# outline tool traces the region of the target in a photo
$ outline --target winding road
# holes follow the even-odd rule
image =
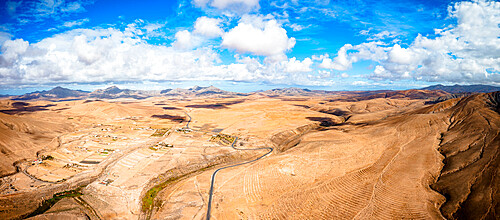
[[[47,181],[37,178],[34,176],[30,175],[27,171],[27,169],[32,165],[28,165],[25,169],[23,169],[20,167],[18,167],[18,170],[22,170],[20,171],[28,177],[35,181],[40,181],[38,182],[46,183],[55,184],[60,183],[65,181],[65,179],[54,182],[52,181]]]
[[[244,148],[246,149],[237,148],[234,146],[238,139],[238,137],[235,137],[235,139],[231,145],[232,148],[236,150],[242,150],[247,151],[252,150],[265,150],[265,149],[269,150],[269,151],[255,159],[248,161],[223,167],[216,170],[214,172],[211,177],[211,181],[209,193],[209,199],[207,205],[207,209],[206,220],[210,220],[211,214],[211,208],[213,196],[213,192],[214,188],[216,174],[220,171],[224,169],[230,168],[247,164],[254,162],[261,159],[266,156],[273,152],[273,148],[269,147],[255,148],[250,149]],[[184,111],[185,114],[189,117],[189,121],[187,123],[185,127],[189,129],[189,123],[190,123],[192,119],[190,115],[186,112]]]
[[[189,125],[191,121],[192,118],[191,117],[188,113],[184,111],[184,112],[189,118],[188,123],[187,121],[186,128],[190,129],[189,128]]]
[[[236,137],[231,146],[233,149],[238,150],[262,150],[266,149],[270,151],[262,155],[255,159],[248,161],[223,167],[216,170],[214,172],[211,177],[211,183],[209,193],[209,199],[207,205],[207,209],[206,220],[210,220],[211,214],[211,209],[213,194],[215,179],[217,173],[221,170],[238,166],[254,162],[270,154],[273,150],[273,148],[269,147],[258,148],[248,149],[243,149],[234,147],[234,145],[237,141],[239,137]]]

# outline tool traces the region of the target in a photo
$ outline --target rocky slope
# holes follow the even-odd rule
[[[460,99],[451,100],[443,102],[441,106],[445,106],[456,101],[456,104],[448,110],[450,114],[450,125],[447,131],[442,134],[439,150],[445,157],[443,161],[444,165],[438,180],[432,187],[446,197],[446,201],[441,207],[442,214],[449,219],[497,219],[500,215],[500,135],[500,92],[484,94],[479,94]]]

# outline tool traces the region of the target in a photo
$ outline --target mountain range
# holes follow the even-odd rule
[[[199,96],[226,97],[238,95],[242,96],[247,94],[225,91],[213,86],[205,87],[195,86],[188,89],[183,89],[179,88],[175,89],[155,90],[141,90],[121,89],[116,86],[112,86],[105,89],[98,89],[92,92],[79,90],[72,90],[58,86],[50,90],[38,91],[17,96],[10,96],[14,100],[32,100],[36,99],[49,100],[85,99],[89,98],[102,99],[111,99],[124,98],[143,99],[158,96]]]
[[[18,100],[22,100],[43,99],[56,99],[77,98],[86,98],[91,93],[87,91],[77,90],[72,90],[58,86],[48,91],[42,90],[44,91],[37,91],[18,96],[16,96],[12,99]]]
[[[321,95],[344,94],[349,94],[361,100],[364,99],[406,96],[415,96],[422,99],[444,96],[453,97],[449,94],[467,94],[500,91],[500,87],[485,85],[458,85],[446,86],[439,84],[416,90],[404,90],[409,92],[387,90],[365,91],[332,91],[303,89],[294,87],[274,89],[249,93],[241,93],[226,91],[213,86],[204,87],[196,86],[186,89],[181,88],[160,90],[141,90],[121,89],[116,86],[112,86],[105,89],[98,89],[92,92],[87,91],[67,89],[59,86],[47,91],[38,91],[16,96],[9,96],[14,100],[28,100],[41,99],[49,100],[86,99],[90,98],[101,99],[111,99],[124,98],[143,99],[158,96],[182,96],[180,97],[195,96],[228,97],[239,96],[244,96],[257,93],[271,97],[278,96],[306,96]],[[425,90],[432,91],[437,91],[432,93],[424,92]]]
[[[446,86],[439,84],[431,86],[427,87],[421,89],[424,90],[441,90],[450,93],[454,94],[455,93],[487,93],[491,92],[500,91],[500,87],[493,86],[487,85],[459,85],[457,84],[449,86]]]

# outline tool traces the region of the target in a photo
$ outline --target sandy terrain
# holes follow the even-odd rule
[[[21,102],[1,100],[0,145],[3,155],[0,203],[0,218],[32,217],[36,219],[72,218],[111,219],[202,219],[206,217],[211,177],[215,169],[257,158],[268,150],[237,150],[230,145],[238,137],[235,147],[241,149],[272,147],[275,151],[256,162],[221,170],[215,178],[211,215],[213,219],[422,219],[498,217],[498,155],[500,118],[498,93],[484,94],[451,100],[431,105],[424,105],[423,92],[413,91],[376,95],[370,98],[350,97],[346,95],[272,97],[261,94],[231,98],[177,98],[155,97],[142,100],[133,99]],[[63,198],[37,214],[32,213],[56,193],[68,192],[81,186],[76,196]]]

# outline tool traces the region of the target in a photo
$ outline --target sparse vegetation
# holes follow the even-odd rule
[[[233,143],[235,139],[235,137],[225,134],[218,134],[213,136],[212,136],[210,140],[212,142],[217,142],[224,145],[229,145]]]
[[[170,129],[166,128],[162,128],[160,129],[156,129],[156,131],[150,136],[155,137],[161,137],[165,135]]]
[[[172,177],[165,181],[155,186],[149,190],[147,192],[143,198],[142,201],[142,210],[147,213],[151,210],[152,210],[154,204],[154,200],[158,193],[165,188],[170,184],[176,181],[185,176],[186,175],[184,175],[176,177]]]
[[[142,199],[142,210],[144,213],[151,214],[152,208],[153,210],[154,205],[161,205],[159,204],[154,204],[155,201],[154,201],[159,192],[164,189],[171,184],[176,182],[182,179],[195,173],[198,173],[203,172],[209,169],[214,167],[216,165],[209,165],[211,166],[204,167],[198,170],[194,171],[178,176],[171,177],[164,181],[159,184],[155,185],[154,187],[147,191],[143,198]]]
[[[52,160],[55,158],[53,156],[49,155],[42,155],[41,159],[42,157],[42,160]]]
[[[25,217],[28,218],[39,215],[44,213],[48,210],[55,204],[62,199],[68,197],[78,197],[84,195],[80,192],[83,187],[79,187],[77,189],[56,193],[55,193],[51,199],[44,200],[40,206],[33,212],[29,214],[29,215]]]

